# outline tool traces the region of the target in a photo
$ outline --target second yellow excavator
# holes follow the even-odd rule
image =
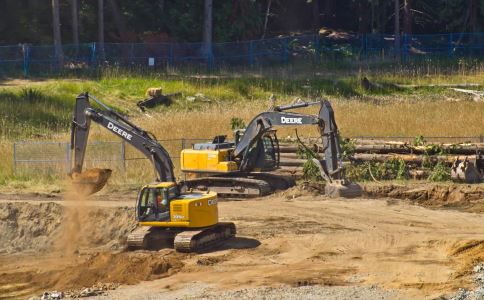
[[[338,128],[335,121],[334,113],[329,101],[325,100],[310,102],[301,101],[287,105],[274,107],[270,110],[259,114],[250,122],[245,130],[236,132],[234,142],[225,142],[225,136],[218,136],[210,143],[204,143],[194,144],[192,149],[184,149],[181,154],[181,170],[193,177],[181,183],[187,187],[199,190],[212,190],[223,196],[261,196],[266,195],[278,189],[286,189],[296,184],[291,177],[270,173],[278,168],[280,159],[279,144],[274,127],[283,126],[293,126],[316,125],[320,133],[324,151],[324,159],[313,158],[314,163],[318,166],[322,178],[326,181],[325,190],[327,195],[334,197],[357,197],[362,195],[362,188],[357,184],[348,181],[345,177],[345,170],[343,166],[339,138]],[[287,111],[294,109],[311,106],[320,105],[319,115],[311,115]]]

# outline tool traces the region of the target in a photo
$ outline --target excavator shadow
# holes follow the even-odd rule
[[[213,247],[209,249],[206,249],[198,253],[203,253],[219,251],[225,250],[236,249],[249,249],[256,248],[261,245],[261,242],[256,239],[244,237],[234,237],[230,239],[225,241],[224,242],[220,244]]]
[[[261,245],[260,241],[252,238],[240,237],[234,237],[227,240],[221,241],[219,243],[208,248],[205,248],[195,252],[199,254],[234,249],[249,249],[256,248]],[[151,242],[147,249],[153,251],[158,251],[164,249],[173,248],[173,239],[160,239]]]

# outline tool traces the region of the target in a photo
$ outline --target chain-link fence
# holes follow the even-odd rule
[[[106,43],[102,45],[98,43],[85,43],[77,45],[68,44],[62,46],[62,56],[56,56],[54,45],[33,45],[23,44],[0,47],[0,68],[5,71],[22,71],[26,77],[29,73],[47,72],[55,72],[61,69],[70,69],[77,70],[103,66],[162,68],[170,66],[208,66],[208,68],[243,65],[257,65],[273,63],[285,63],[297,60],[324,61],[357,60],[368,60],[381,61],[390,58],[396,58],[405,60],[415,58],[443,57],[448,58],[468,56],[479,57],[484,56],[484,33],[450,33],[446,34],[405,34],[397,37],[385,34],[348,34],[337,38],[315,34],[236,42],[213,43],[210,51],[201,43]],[[395,44],[395,38],[401,40]]]
[[[13,144],[13,167],[16,174],[28,177],[45,176],[57,177],[65,175],[70,171],[72,158],[70,144],[65,142],[50,142],[41,141],[37,142],[17,142]],[[140,178],[150,181],[153,177],[153,168],[149,160],[136,149],[123,142],[93,142],[88,145],[85,158],[85,168],[110,168],[116,173],[128,178]],[[193,144],[210,141],[212,139],[183,139],[159,140],[160,144],[167,150],[174,164],[176,174],[180,177],[180,154],[183,149],[192,148]],[[429,143],[484,143],[484,135],[479,136],[457,137],[424,137],[423,140]],[[392,137],[366,136],[352,137],[352,138],[370,140],[404,141],[410,143],[415,142],[415,137],[396,136]],[[320,137],[311,137],[307,140],[315,143],[320,142]]]
[[[66,175],[71,170],[72,164],[72,153],[70,143],[63,142],[31,141],[23,141],[13,143],[13,169],[15,174],[28,177],[49,176],[54,177]],[[148,172],[151,178],[153,168],[150,162],[146,157],[141,155],[139,151],[125,142],[93,142],[88,144],[86,151],[84,163],[84,168],[108,168],[119,174],[124,174],[128,176],[141,175]],[[209,139],[172,139],[170,140],[158,140],[168,152],[175,166],[175,170],[179,170],[179,165],[180,154],[182,149],[191,148],[194,143],[209,141]]]

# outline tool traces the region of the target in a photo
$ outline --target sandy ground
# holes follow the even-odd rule
[[[8,233],[6,238],[0,239],[0,249],[5,249],[0,257],[0,298],[25,297],[32,294],[40,294],[42,290],[76,290],[99,283],[120,283],[119,287],[108,292],[102,299],[192,299],[197,298],[278,299],[282,298],[335,299],[431,299],[452,294],[460,287],[472,287],[470,269],[484,258],[484,221],[480,213],[468,212],[469,200],[465,197],[460,199],[466,206],[461,210],[453,199],[452,209],[444,205],[427,208],[429,201],[419,202],[411,197],[381,198],[331,199],[313,192],[295,188],[269,197],[240,201],[224,201],[219,203],[221,221],[235,221],[238,231],[237,237],[209,252],[196,254],[179,254],[171,250],[126,252],[122,250],[122,238],[119,232],[126,233],[133,225],[131,210],[134,194],[116,195],[117,201],[109,201],[106,197],[90,199],[84,202],[76,239],[94,234],[95,241],[85,241],[66,251],[56,243],[48,244],[45,240],[62,240],[64,217],[73,215],[65,211],[81,209],[61,197],[47,198],[40,196],[5,196],[0,197],[0,222],[9,223],[0,229]],[[47,229],[41,232],[22,223],[24,219],[31,221],[53,215],[52,222],[38,223]],[[484,197],[471,194],[473,203],[484,203]],[[39,243],[26,243],[43,237],[45,244]],[[17,244],[17,248],[12,250],[9,244]]]

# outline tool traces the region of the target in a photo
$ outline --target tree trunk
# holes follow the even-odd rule
[[[165,4],[165,0],[158,0],[158,6],[161,13],[164,11]]]
[[[71,0],[71,4],[72,32],[72,38],[75,49],[77,56],[79,49],[79,31],[78,16],[79,18],[78,0]]]
[[[398,55],[400,51],[400,5],[400,1],[398,0],[394,0],[394,4],[395,26],[394,30],[395,42],[395,55]]]
[[[469,23],[470,31],[473,32],[478,32],[477,20],[478,12],[478,5],[477,0],[469,0],[469,12],[470,10]]]
[[[121,13],[117,4],[116,0],[108,0],[109,4],[110,5],[114,20],[119,36],[122,42],[128,42],[128,39],[126,35],[126,26],[125,21]]]
[[[266,34],[268,22],[272,1],[273,0],[268,0],[266,10],[264,23],[263,32],[261,38],[262,39],[264,39]]]
[[[320,28],[320,11],[319,0],[312,0],[312,21],[313,31],[315,32],[319,32]]]
[[[333,0],[325,0],[324,11],[324,21],[328,27],[332,27],[333,23]]]
[[[370,20],[371,27],[371,33],[375,33],[377,28],[375,22],[375,6],[374,1],[370,1],[371,7],[371,22]]]
[[[212,54],[212,16],[213,4],[213,0],[204,0],[204,17],[203,38],[203,50],[205,56],[206,54],[209,58]]]
[[[412,32],[412,24],[413,20],[412,9],[412,0],[404,0],[404,25],[403,32],[406,34],[411,34]]]
[[[378,15],[377,20],[377,24],[378,32],[380,33],[384,33],[386,32],[387,24],[388,12],[388,8],[387,4],[389,3],[392,4],[388,1],[387,3],[386,1],[382,3],[378,2],[376,10]]]
[[[98,51],[100,60],[104,61],[105,59],[104,44],[104,0],[98,0]]]
[[[59,0],[52,0],[53,20],[53,33],[54,41],[55,55],[57,59],[60,66],[62,67],[63,65],[63,58],[64,60],[63,54],[61,38],[60,21]]]
[[[359,1],[358,2],[358,32],[361,33],[368,33],[368,29],[370,24],[370,14],[371,10],[370,3],[366,0],[361,0]]]

